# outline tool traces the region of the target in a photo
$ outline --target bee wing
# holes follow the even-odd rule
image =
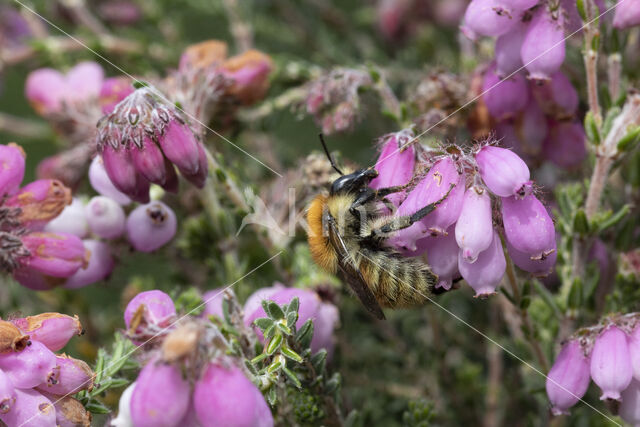
[[[367,284],[359,269],[355,268],[350,261],[351,257],[346,246],[333,221],[328,221],[330,230],[330,235],[332,244],[339,254],[339,275],[343,281],[347,282],[361,302],[370,313],[378,319],[385,319],[384,314],[377,301]]]

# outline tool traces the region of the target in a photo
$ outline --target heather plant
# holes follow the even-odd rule
[[[640,425],[640,192],[639,0],[487,0],[257,1],[9,0],[0,12],[0,426],[197,426],[534,425]],[[356,284],[366,285],[385,315],[370,316],[371,302]]]

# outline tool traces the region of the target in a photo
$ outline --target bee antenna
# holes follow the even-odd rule
[[[318,135],[326,155],[330,163],[334,170],[336,170],[340,175],[344,175],[344,173],[338,168],[333,159],[328,149],[322,133],[319,133]]]

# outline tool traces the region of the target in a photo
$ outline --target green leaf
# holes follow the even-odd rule
[[[275,323],[276,327],[283,333],[288,336],[293,334],[291,333],[293,333],[291,329],[285,324],[279,321]]]
[[[274,386],[270,387],[266,394],[266,397],[268,402],[271,406],[275,406],[277,402],[277,397],[276,388],[277,387]]]
[[[574,231],[583,236],[587,235],[589,232],[589,222],[586,215],[585,211],[582,209],[578,209],[574,216],[573,223],[573,227]]]
[[[296,311],[292,311],[288,313],[287,313],[286,317],[287,321],[287,326],[289,327],[293,327],[296,323],[298,319],[298,312]]]
[[[583,22],[587,22],[587,18],[585,6],[585,0],[577,0],[576,3],[577,9],[580,16]]]
[[[584,297],[585,301],[589,301],[594,294],[598,284],[600,278],[600,274],[597,262],[592,262],[588,264],[586,270],[584,288]]]
[[[625,205],[619,210],[614,214],[603,220],[597,224],[598,231],[601,232],[617,224],[625,218],[631,211],[631,205]]]
[[[629,151],[633,149],[637,144],[640,140],[640,126],[636,126],[627,132],[627,134],[620,139],[617,144],[618,151]]]
[[[324,372],[326,364],[327,353],[325,349],[322,349],[319,351],[311,357],[311,362],[317,374],[320,375]]]
[[[520,307],[522,310],[526,310],[529,306],[531,302],[531,297],[527,295],[522,297],[520,303]]]
[[[263,333],[264,334],[266,330],[273,326],[274,325],[274,321],[268,318],[259,318],[254,321],[254,323]]]
[[[300,298],[296,297],[292,299],[288,306],[287,310],[288,314],[295,312],[297,316],[297,314],[299,309],[299,299]]]
[[[619,107],[613,107],[608,110],[608,111],[604,120],[602,128],[602,135],[606,137],[609,133],[611,129],[614,119],[620,114],[621,110]]]
[[[89,402],[85,407],[85,409],[92,413],[97,414],[108,414],[112,411],[110,409],[98,401],[94,399]]]
[[[313,321],[310,319],[303,324],[296,334],[296,341],[304,348],[309,348],[310,344],[313,337],[314,330],[314,326]]]
[[[247,369],[248,370],[254,375],[258,375],[258,372],[253,363],[255,363],[252,361],[256,359],[255,358],[251,361],[247,361],[249,360],[244,359],[244,364]]]
[[[268,355],[272,355],[279,349],[281,344],[283,340],[283,336],[280,334],[276,334],[269,342],[266,346],[265,351]]]
[[[558,319],[562,317],[561,311],[557,305],[554,297],[538,280],[534,280],[533,285],[535,288],[537,293],[542,299],[552,310],[555,314]]]
[[[293,350],[286,346],[282,346],[281,350],[281,354],[290,359],[299,363],[303,363],[303,358],[294,351]]]
[[[265,353],[262,353],[251,359],[251,363],[254,364],[256,364],[268,357],[269,356]]]
[[[262,300],[262,306],[265,311],[269,317],[275,320],[279,320],[284,318],[284,313],[278,304],[270,300]]]
[[[599,145],[601,141],[601,138],[597,123],[594,116],[592,111],[588,111],[586,115],[585,114],[584,125],[586,134],[590,142],[595,145]]]
[[[293,382],[295,386],[299,389],[303,386],[302,385],[300,381],[297,377],[294,372],[283,366],[282,370],[287,377]]]
[[[568,304],[567,304],[569,308],[575,309],[580,307],[582,303],[582,299],[583,291],[582,280],[579,278],[574,278],[568,297]]]

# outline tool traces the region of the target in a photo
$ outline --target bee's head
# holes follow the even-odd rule
[[[373,168],[367,168],[358,170],[350,174],[344,175],[334,181],[331,187],[330,195],[354,193],[357,192],[361,189],[368,186],[371,181],[378,176],[378,172]]]

